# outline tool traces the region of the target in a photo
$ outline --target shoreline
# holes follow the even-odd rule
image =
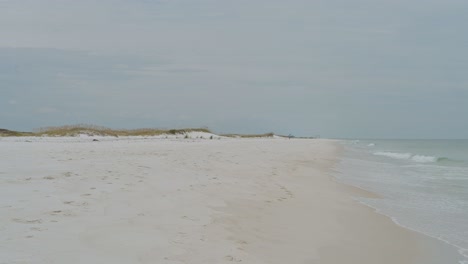
[[[434,238],[395,223],[392,218],[380,213],[373,208],[354,199],[354,197],[364,197],[379,198],[379,195],[364,189],[340,182],[330,172],[336,161],[327,160],[324,167],[319,169],[317,176],[325,178],[320,180],[324,182],[328,181],[329,187],[337,188],[338,192],[331,194],[336,196],[343,195],[348,197],[339,197],[340,203],[346,202],[354,212],[346,214],[348,220],[357,217],[361,218],[361,222],[355,222],[351,226],[341,223],[347,231],[353,231],[354,227],[360,231],[351,234],[346,238],[360,244],[358,248],[348,249],[350,245],[342,244],[343,234],[338,234],[339,239],[331,242],[327,246],[323,243],[330,234],[322,235],[318,242],[313,239],[308,242],[306,237],[302,244],[311,244],[316,243],[317,245],[311,247],[317,250],[318,260],[310,259],[310,263],[337,263],[341,262],[354,263],[458,263],[458,254],[452,246]],[[273,254],[267,263],[284,263],[288,261],[292,263],[302,263],[304,256],[292,252],[279,262],[283,253]],[[268,212],[279,218],[288,210],[292,216],[308,217],[303,214],[304,210],[294,210],[290,208],[277,208],[276,213]],[[313,224],[318,229],[310,233],[317,234],[323,227],[324,220]],[[304,230],[300,230],[290,241],[297,239]],[[371,239],[364,241],[358,237],[370,237]],[[304,223],[299,225],[301,229],[310,224]],[[367,221],[368,226],[362,227],[361,223]],[[339,209],[335,214],[341,214],[343,208]],[[386,237],[376,235],[376,233],[386,234]],[[277,250],[272,252],[281,252],[282,248],[280,246]],[[332,230],[332,226],[324,228],[328,231]],[[361,217],[357,215],[356,210],[360,211]],[[312,207],[317,211],[318,204]],[[326,247],[333,248],[329,253]],[[297,259],[291,259],[291,256],[297,256]],[[331,206],[329,196],[328,206]],[[311,182],[309,178],[304,180]],[[317,184],[316,178],[313,183]],[[321,208],[319,213],[325,209]],[[336,154],[337,159],[340,154]],[[368,227],[373,227],[369,231]]]
[[[368,193],[372,196],[361,195],[354,197],[355,201],[360,204],[371,209],[372,211],[389,219],[396,225],[402,228],[421,235],[431,240],[437,241],[440,245],[436,245],[436,248],[444,248],[442,249],[446,256],[450,256],[449,261],[452,261],[449,263],[466,263],[466,259],[468,259],[468,255],[466,255],[467,250],[459,246],[441,238],[430,234],[407,225],[401,223],[399,219],[402,215],[398,216],[392,215],[387,213],[376,205],[371,204],[373,203],[366,202],[365,198],[378,199],[376,200],[385,199],[385,196],[377,191],[372,190],[357,184],[351,180],[339,177],[338,176],[339,172],[335,172],[333,178],[339,183],[350,186]],[[344,153],[346,147],[348,147],[343,140],[337,140],[337,144],[340,144],[343,149],[343,153]],[[347,157],[354,157],[354,155],[349,156],[349,151]],[[341,170],[342,169],[348,168],[341,166]],[[345,158],[344,154],[340,157]],[[364,200],[359,199],[364,197]]]
[[[5,263],[33,262],[38,263],[97,263],[233,263],[340,263],[450,263],[453,249],[439,241],[398,225],[389,218],[358,202],[353,197],[373,194],[338,181],[331,172],[340,154],[339,144],[334,140],[238,139],[214,140],[124,140],[119,141],[83,142],[31,142],[27,143],[0,141],[1,190],[5,198],[0,203],[0,229],[6,234],[0,241],[0,255],[6,255]]]
[[[415,229],[402,224],[398,221],[398,218],[390,215],[388,215],[380,211],[380,209],[367,204],[363,202],[357,201],[361,204],[372,209],[375,213],[382,215],[388,218],[394,223],[398,226],[400,227],[422,235],[428,238],[429,239],[438,241],[445,249],[447,255],[455,255],[450,251],[454,251],[457,252],[461,259],[463,257],[468,258],[468,257],[465,252],[467,251],[467,250],[449,242],[449,241],[433,236],[432,236],[421,231],[419,231]],[[467,262],[463,260],[456,257],[454,257],[451,259],[455,262],[452,263],[459,263],[464,264]]]

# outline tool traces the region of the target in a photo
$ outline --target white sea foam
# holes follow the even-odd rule
[[[431,156],[418,155],[414,155],[411,159],[414,161],[418,162],[425,163],[437,162],[439,158]]]
[[[420,163],[431,163],[436,162],[440,159],[438,157],[421,155],[414,155],[410,153],[387,152],[375,152],[374,155],[381,156],[383,156],[395,159],[405,160],[409,160]]]
[[[376,145],[373,143],[371,143],[366,146],[370,147],[374,147]]]
[[[374,155],[381,156],[385,156],[390,158],[399,159],[407,160],[411,158],[413,155],[410,153],[405,153],[387,152],[375,152]]]

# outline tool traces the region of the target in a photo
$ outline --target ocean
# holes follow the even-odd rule
[[[402,226],[441,240],[457,248],[460,253],[460,263],[468,263],[468,140],[348,140],[342,142],[345,148],[345,153],[336,168],[336,178],[340,181],[379,194],[382,198],[356,198],[361,202],[392,218],[396,223]]]

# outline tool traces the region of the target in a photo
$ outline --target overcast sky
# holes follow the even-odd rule
[[[460,0],[217,0],[0,0],[0,128],[27,130],[45,126],[84,123],[120,128],[155,127],[162,128],[207,126],[216,132],[274,132],[286,134],[352,138],[468,138],[468,1]]]

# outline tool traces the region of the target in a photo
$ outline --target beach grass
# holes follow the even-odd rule
[[[36,129],[32,132],[23,132],[4,129],[0,129],[0,137],[11,137],[34,136],[49,136],[54,137],[77,136],[81,134],[84,134],[92,136],[111,136],[115,137],[124,136],[147,136],[170,135],[186,134],[192,132],[199,132],[212,133],[208,128],[194,128],[172,129],[143,128],[133,129],[113,129],[101,126],[82,124],[76,125],[68,125],[62,126],[44,127]]]
[[[23,132],[4,129],[0,129],[0,137],[13,137],[32,136],[67,137],[71,137],[81,135],[83,134],[91,136],[110,136],[114,137],[135,136],[148,136],[171,135],[186,135],[191,132],[195,132],[214,133],[207,128],[193,128],[171,129],[148,128],[128,129],[114,129],[102,126],[86,124],[79,124],[75,125],[53,126],[47,127],[43,127],[36,129],[32,132]],[[222,134],[219,136],[234,138],[270,138],[274,136],[274,133],[270,132],[271,133],[255,134]]]
[[[26,136],[30,136],[34,134],[30,132],[25,132],[15,131],[4,129],[0,129],[0,137],[13,137]]]
[[[221,136],[237,138],[264,138],[273,137],[275,134],[271,132],[270,133],[258,134],[222,134]]]
[[[33,134],[40,136],[75,136],[81,134],[85,134],[93,136],[112,136],[116,137],[123,136],[155,136],[167,134],[174,135],[181,134],[185,134],[191,132],[202,132],[211,133],[209,129],[203,128],[195,128],[173,129],[142,128],[136,129],[113,129],[105,127],[93,125],[80,124],[80,125],[63,126],[55,127],[48,127],[40,128]]]

